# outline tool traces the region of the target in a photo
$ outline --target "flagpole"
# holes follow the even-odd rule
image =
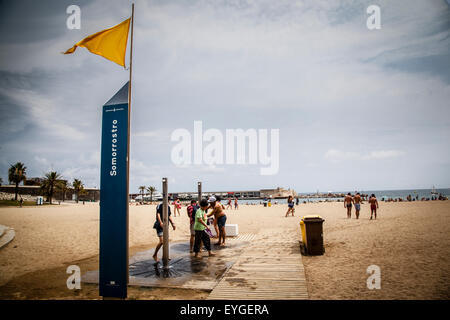
[[[126,225],[127,231],[127,241],[126,245],[127,251],[127,264],[126,268],[127,276],[127,285],[129,281],[129,263],[128,259],[129,241],[129,186],[129,178],[130,156],[130,132],[131,110],[132,74],[133,41],[134,21],[134,3],[132,3],[131,27],[130,53],[129,81],[128,104],[128,140],[127,145],[128,143],[127,154],[127,188],[126,186],[127,192],[127,227]]]

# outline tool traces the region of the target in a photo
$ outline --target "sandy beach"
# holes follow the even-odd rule
[[[266,209],[260,205],[241,205],[239,210],[227,210],[228,223],[238,223],[240,233],[252,233],[282,239],[301,239],[299,224],[301,215],[319,214],[325,219],[324,228],[325,255],[313,257],[303,257],[310,299],[450,299],[450,201],[419,202],[380,203],[379,220],[369,221],[369,204],[362,205],[360,220],[346,218],[346,211],[341,202],[300,204],[296,208],[295,217],[284,218],[287,205],[276,205]],[[97,286],[84,284],[81,290],[76,292],[67,289],[66,282],[68,276],[65,272],[67,267],[72,264],[80,265],[82,273],[98,269],[99,203],[64,203],[60,205],[21,208],[5,207],[0,208],[0,224],[14,228],[16,233],[15,239],[0,251],[0,299],[99,299]],[[134,206],[130,206],[130,255],[153,247],[157,241],[153,225],[155,214],[155,205]],[[129,299],[202,299],[207,297],[207,292],[192,290],[137,288],[129,288]],[[189,227],[185,206],[181,216],[174,217],[178,230],[170,233],[171,241],[189,241]],[[367,276],[366,270],[369,265],[378,265],[381,270],[381,290],[369,290],[366,285]]]

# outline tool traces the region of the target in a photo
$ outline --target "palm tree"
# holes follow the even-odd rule
[[[145,186],[141,186],[139,187],[140,193],[142,196],[141,205],[143,202],[144,193],[146,188]]]
[[[150,194],[150,202],[152,202],[152,199],[153,193],[157,191],[157,189],[155,187],[151,186],[150,185],[147,189],[147,190]]]
[[[47,197],[48,200],[51,205],[54,192],[60,182],[61,176],[60,174],[54,171],[51,172],[47,173],[46,172],[44,179],[44,180],[41,185],[41,189]]]
[[[56,187],[62,194],[62,200],[63,202],[65,201],[65,197],[67,190],[68,192],[69,186],[67,180],[61,180],[56,186]]]
[[[19,162],[18,162],[14,165],[10,165],[10,167],[8,173],[8,177],[10,184],[14,183],[15,185],[15,199],[17,202],[17,198],[19,190],[19,185],[22,181],[26,181],[26,168],[23,163]]]
[[[84,186],[81,180],[75,179],[74,180],[72,184],[74,191],[74,192],[76,196],[76,203],[78,203],[78,199],[80,194],[83,194],[84,190]]]

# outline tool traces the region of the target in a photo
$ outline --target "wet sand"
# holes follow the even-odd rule
[[[369,208],[367,204],[363,204],[360,219],[346,219],[346,212],[341,202],[300,204],[296,209],[295,217],[284,218],[287,205],[276,205],[268,209],[258,205],[241,205],[239,210],[227,210],[228,223],[238,223],[240,233],[256,233],[272,237],[281,236],[280,241],[290,238],[300,240],[299,217],[310,214],[319,214],[326,220],[324,226],[325,256],[303,257],[310,299],[448,299],[450,295],[450,201],[435,201],[431,202],[393,203],[380,203],[379,220],[369,221]],[[83,284],[80,291],[67,290],[66,281],[68,276],[65,272],[68,265],[75,264],[80,266],[82,273],[98,269],[99,203],[81,203],[40,207],[0,208],[0,224],[15,228],[16,238],[0,251],[0,299],[98,299],[98,286]],[[158,242],[153,227],[155,216],[155,206],[130,206],[130,254],[150,249]],[[137,288],[129,287],[129,299],[202,299],[207,297],[207,292],[194,290]],[[175,217],[176,231],[171,231],[171,241],[189,241],[189,227],[185,206],[180,217]],[[378,265],[381,270],[381,290],[368,290],[366,284],[367,275],[366,270],[369,265]]]

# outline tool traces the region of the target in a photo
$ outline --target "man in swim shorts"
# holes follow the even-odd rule
[[[360,193],[356,193],[355,197],[354,198],[355,209],[356,219],[360,218],[359,217],[360,212],[361,198]]]
[[[225,226],[227,218],[225,212],[224,212],[222,204],[218,202],[217,201],[215,197],[210,197],[209,200],[208,198],[209,208],[213,208],[212,209],[211,213],[207,214],[207,216],[211,216],[214,215],[219,231],[219,237],[218,242],[214,245],[224,246],[225,244],[226,233],[225,232]]]
[[[353,197],[352,196],[350,192],[345,196],[344,203],[344,207],[347,208],[347,218],[351,218],[352,203],[354,203]]]
[[[379,207],[377,199],[375,195],[373,193],[369,199],[370,207],[371,211],[371,215],[370,220],[372,220],[372,217],[374,213],[375,215],[375,220],[377,217],[377,210]]]

